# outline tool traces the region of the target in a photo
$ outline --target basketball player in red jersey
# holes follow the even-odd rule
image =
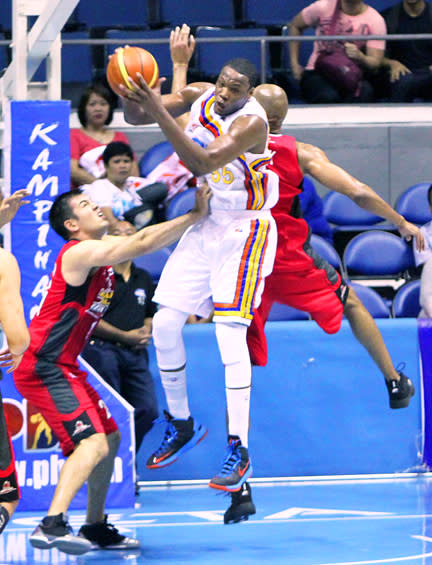
[[[299,203],[296,196],[301,193],[304,174],[308,174],[332,190],[345,194],[361,207],[386,219],[397,227],[402,236],[409,238],[415,237],[418,249],[424,248],[424,239],[416,226],[408,222],[368,186],[353,177],[343,169],[330,162],[323,151],[317,147],[296,141],[294,137],[281,134],[282,125],[288,110],[288,100],[284,90],[274,84],[262,84],[254,89],[254,95],[266,111],[271,132],[269,146],[274,151],[272,169],[279,175],[279,202],[270,210],[277,224],[278,243],[273,272],[267,277],[261,303],[248,330],[247,339],[252,363],[259,366],[265,366],[267,362],[267,346],[264,327],[273,303],[278,302],[308,312],[324,331],[330,334],[336,333],[340,328],[343,315],[345,315],[357,340],[364,346],[385,377],[391,408],[407,407],[415,391],[411,380],[395,368],[376,323],[355,293],[341,278],[340,274],[310,247],[310,228],[299,212]],[[251,497],[249,484],[245,483],[240,492],[232,494],[232,504],[225,514],[225,523],[231,523],[243,520],[255,512]]]
[[[104,511],[106,496],[120,439],[119,431],[102,400],[86,380],[86,374],[79,369],[77,358],[109,304],[113,291],[113,270],[110,266],[174,243],[188,227],[194,224],[208,213],[208,203],[211,193],[207,185],[197,191],[195,207],[189,213],[170,221],[148,227],[129,237],[115,237],[105,236],[109,224],[99,207],[79,191],[64,192],[53,203],[49,218],[51,227],[67,241],[58,255],[47,294],[37,315],[30,324],[30,346],[14,376],[15,383],[21,394],[36,406],[58,439],[66,458],[48,513],[30,537],[30,544],[41,549],[57,548],[65,553],[80,554],[93,549],[139,549],[139,541],[121,535],[107,520]],[[67,519],[66,512],[76,493],[88,479],[88,499],[86,523],[75,537]]]
[[[8,368],[7,372],[10,372],[18,367],[23,355],[29,344],[30,338],[25,320],[22,300],[20,294],[20,274],[17,262],[12,254],[0,247],[0,322],[7,341],[7,350],[2,351],[0,366]],[[0,392],[0,526],[0,535],[18,505],[20,495],[13,450],[8,432],[3,408],[2,397]],[[29,202],[22,199],[29,194],[24,190],[19,190],[9,197],[1,201],[0,208],[0,228],[12,220],[20,206]]]

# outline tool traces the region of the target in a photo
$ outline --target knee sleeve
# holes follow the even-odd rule
[[[247,326],[242,324],[234,323],[228,323],[218,322],[216,325],[216,335],[223,365],[228,365],[240,362],[246,357],[249,358],[246,338],[247,332]]]
[[[152,334],[157,356],[158,366],[162,369],[170,370],[179,368],[185,364],[186,358],[182,336],[182,330],[187,318],[187,314],[167,307],[161,307],[155,315],[153,319],[153,329]]]

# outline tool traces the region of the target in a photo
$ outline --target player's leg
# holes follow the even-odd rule
[[[12,445],[7,429],[1,394],[0,391],[0,534],[2,533],[12,515],[17,508],[20,496],[20,490],[18,484]]]
[[[146,468],[158,468],[171,464],[183,453],[191,448],[204,438],[208,430],[196,422],[190,413],[188,399],[186,373],[186,355],[182,335],[183,327],[189,314],[194,313],[206,318],[211,312],[212,306],[210,298],[209,273],[206,254],[203,250],[203,233],[207,227],[204,222],[192,228],[185,234],[167,261],[153,298],[154,302],[159,303],[160,307],[153,319],[153,338],[160,375],[169,411],[165,413],[167,424],[164,438],[160,446],[148,459]]]
[[[264,216],[254,219],[234,218],[231,224],[225,228],[223,237],[211,258],[212,270],[212,293],[214,301],[214,320],[216,324],[216,335],[221,356],[225,369],[225,382],[228,428],[228,443],[227,454],[220,472],[211,479],[209,487],[230,492],[239,491],[252,473],[252,465],[248,450],[248,437],[250,410],[250,400],[252,369],[247,342],[247,329],[260,302],[264,287],[263,279],[270,274],[273,264],[276,246],[276,229],[272,218]]]
[[[356,294],[353,288],[350,288],[348,296],[344,306],[344,313],[356,338],[365,348],[384,376],[389,396],[390,408],[398,408],[407,407],[415,391],[412,382],[402,371],[398,371],[394,366],[382,336],[373,318],[364,306]]]
[[[161,380],[164,390],[169,411],[165,413],[167,424],[164,438],[160,446],[149,458],[146,465],[149,469],[164,467],[176,461],[180,455],[191,448],[204,438],[207,433],[207,429],[194,420],[190,413],[188,401],[186,373],[186,357],[182,334],[182,330],[187,318],[187,313],[167,307],[162,306],[155,315],[153,319],[153,337]]]
[[[227,453],[221,471],[210,480],[209,487],[230,492],[241,490],[242,484],[252,475],[252,465],[248,450],[248,434],[249,428],[251,384],[252,371],[246,339],[247,325],[239,323],[226,323],[219,321],[216,325],[216,335],[221,356],[225,369],[225,386],[227,413],[228,443]]]
[[[67,458],[61,470],[57,486],[47,514],[30,537],[30,544],[40,549],[50,549],[54,547],[66,553],[79,554],[89,551],[93,545],[87,540],[74,534],[67,520],[66,513],[75,495],[89,477],[94,469],[108,454],[108,444],[104,427],[101,422],[99,414],[87,392],[85,384],[85,373],[72,375],[69,370],[56,365],[43,365],[44,373],[51,375],[47,385],[42,378],[35,378],[41,369],[40,365],[35,365],[29,375],[20,370],[18,378],[14,375],[18,390],[40,410],[41,414],[59,440],[63,453]],[[112,422],[113,429],[117,429],[115,422]]]
[[[231,504],[224,515],[224,524],[234,524],[243,521],[247,521],[249,516],[256,513],[256,508],[252,498],[252,490],[249,483],[245,481],[239,491],[230,493],[231,499]]]
[[[265,325],[270,311],[275,299],[273,295],[271,281],[273,275],[271,274],[265,279],[265,286],[260,305],[256,310],[252,321],[247,331],[247,342],[252,365],[257,366],[266,366],[268,359],[268,355],[267,342],[265,332]]]
[[[106,499],[113,472],[115,459],[120,443],[121,436],[116,424],[113,419],[107,406],[93,387],[85,380],[85,389],[94,406],[105,434],[108,447],[108,454],[93,469],[88,478],[88,497],[86,517],[86,523],[80,528],[78,536],[91,543],[92,549],[108,549],[112,550],[139,549],[140,545],[139,541],[120,534],[114,526],[108,523],[105,508]]]

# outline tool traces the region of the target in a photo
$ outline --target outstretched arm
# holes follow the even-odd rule
[[[325,153],[319,147],[297,142],[298,159],[301,169],[330,189],[348,196],[360,207],[387,220],[395,225],[403,237],[407,239],[415,238],[417,249],[421,251],[425,245],[423,235],[418,227],[406,221],[404,217],[398,213],[370,187],[352,176],[342,168],[330,162]]]
[[[85,240],[67,250],[63,255],[62,264],[62,273],[67,283],[76,286],[83,284],[92,268],[101,266],[117,264],[144,254],[147,254],[170,245],[179,239],[187,229],[208,214],[208,208],[211,191],[208,185],[204,184],[196,190],[195,206],[191,211],[172,220],[149,226],[140,230],[135,234],[127,237],[115,236],[107,236],[102,240]]]
[[[17,262],[13,255],[0,247],[0,321],[7,339],[8,345],[8,349],[0,354],[0,367],[9,367],[7,372],[11,372],[17,368],[30,342],[30,338],[24,317],[23,306],[20,294],[20,274]]]

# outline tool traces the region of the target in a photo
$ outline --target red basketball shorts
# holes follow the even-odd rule
[[[109,435],[118,429],[104,402],[91,385],[87,382],[86,373],[79,370],[72,371],[67,367],[51,363],[26,355],[14,375],[14,381],[19,392],[37,408],[59,441],[64,455],[68,456],[82,440],[96,433],[102,433]]]
[[[248,329],[247,340],[252,364],[260,366],[267,365],[267,344],[264,329],[269,313],[274,302],[278,302],[309,313],[310,315],[326,333],[332,334],[337,332],[340,328],[343,315],[343,309],[348,293],[348,288],[337,271],[316,253],[311,251],[309,246],[307,253],[312,253],[313,261],[309,261],[309,267],[305,270],[294,272],[284,271],[278,268],[266,278],[264,290],[260,306],[255,312],[252,323]]]

